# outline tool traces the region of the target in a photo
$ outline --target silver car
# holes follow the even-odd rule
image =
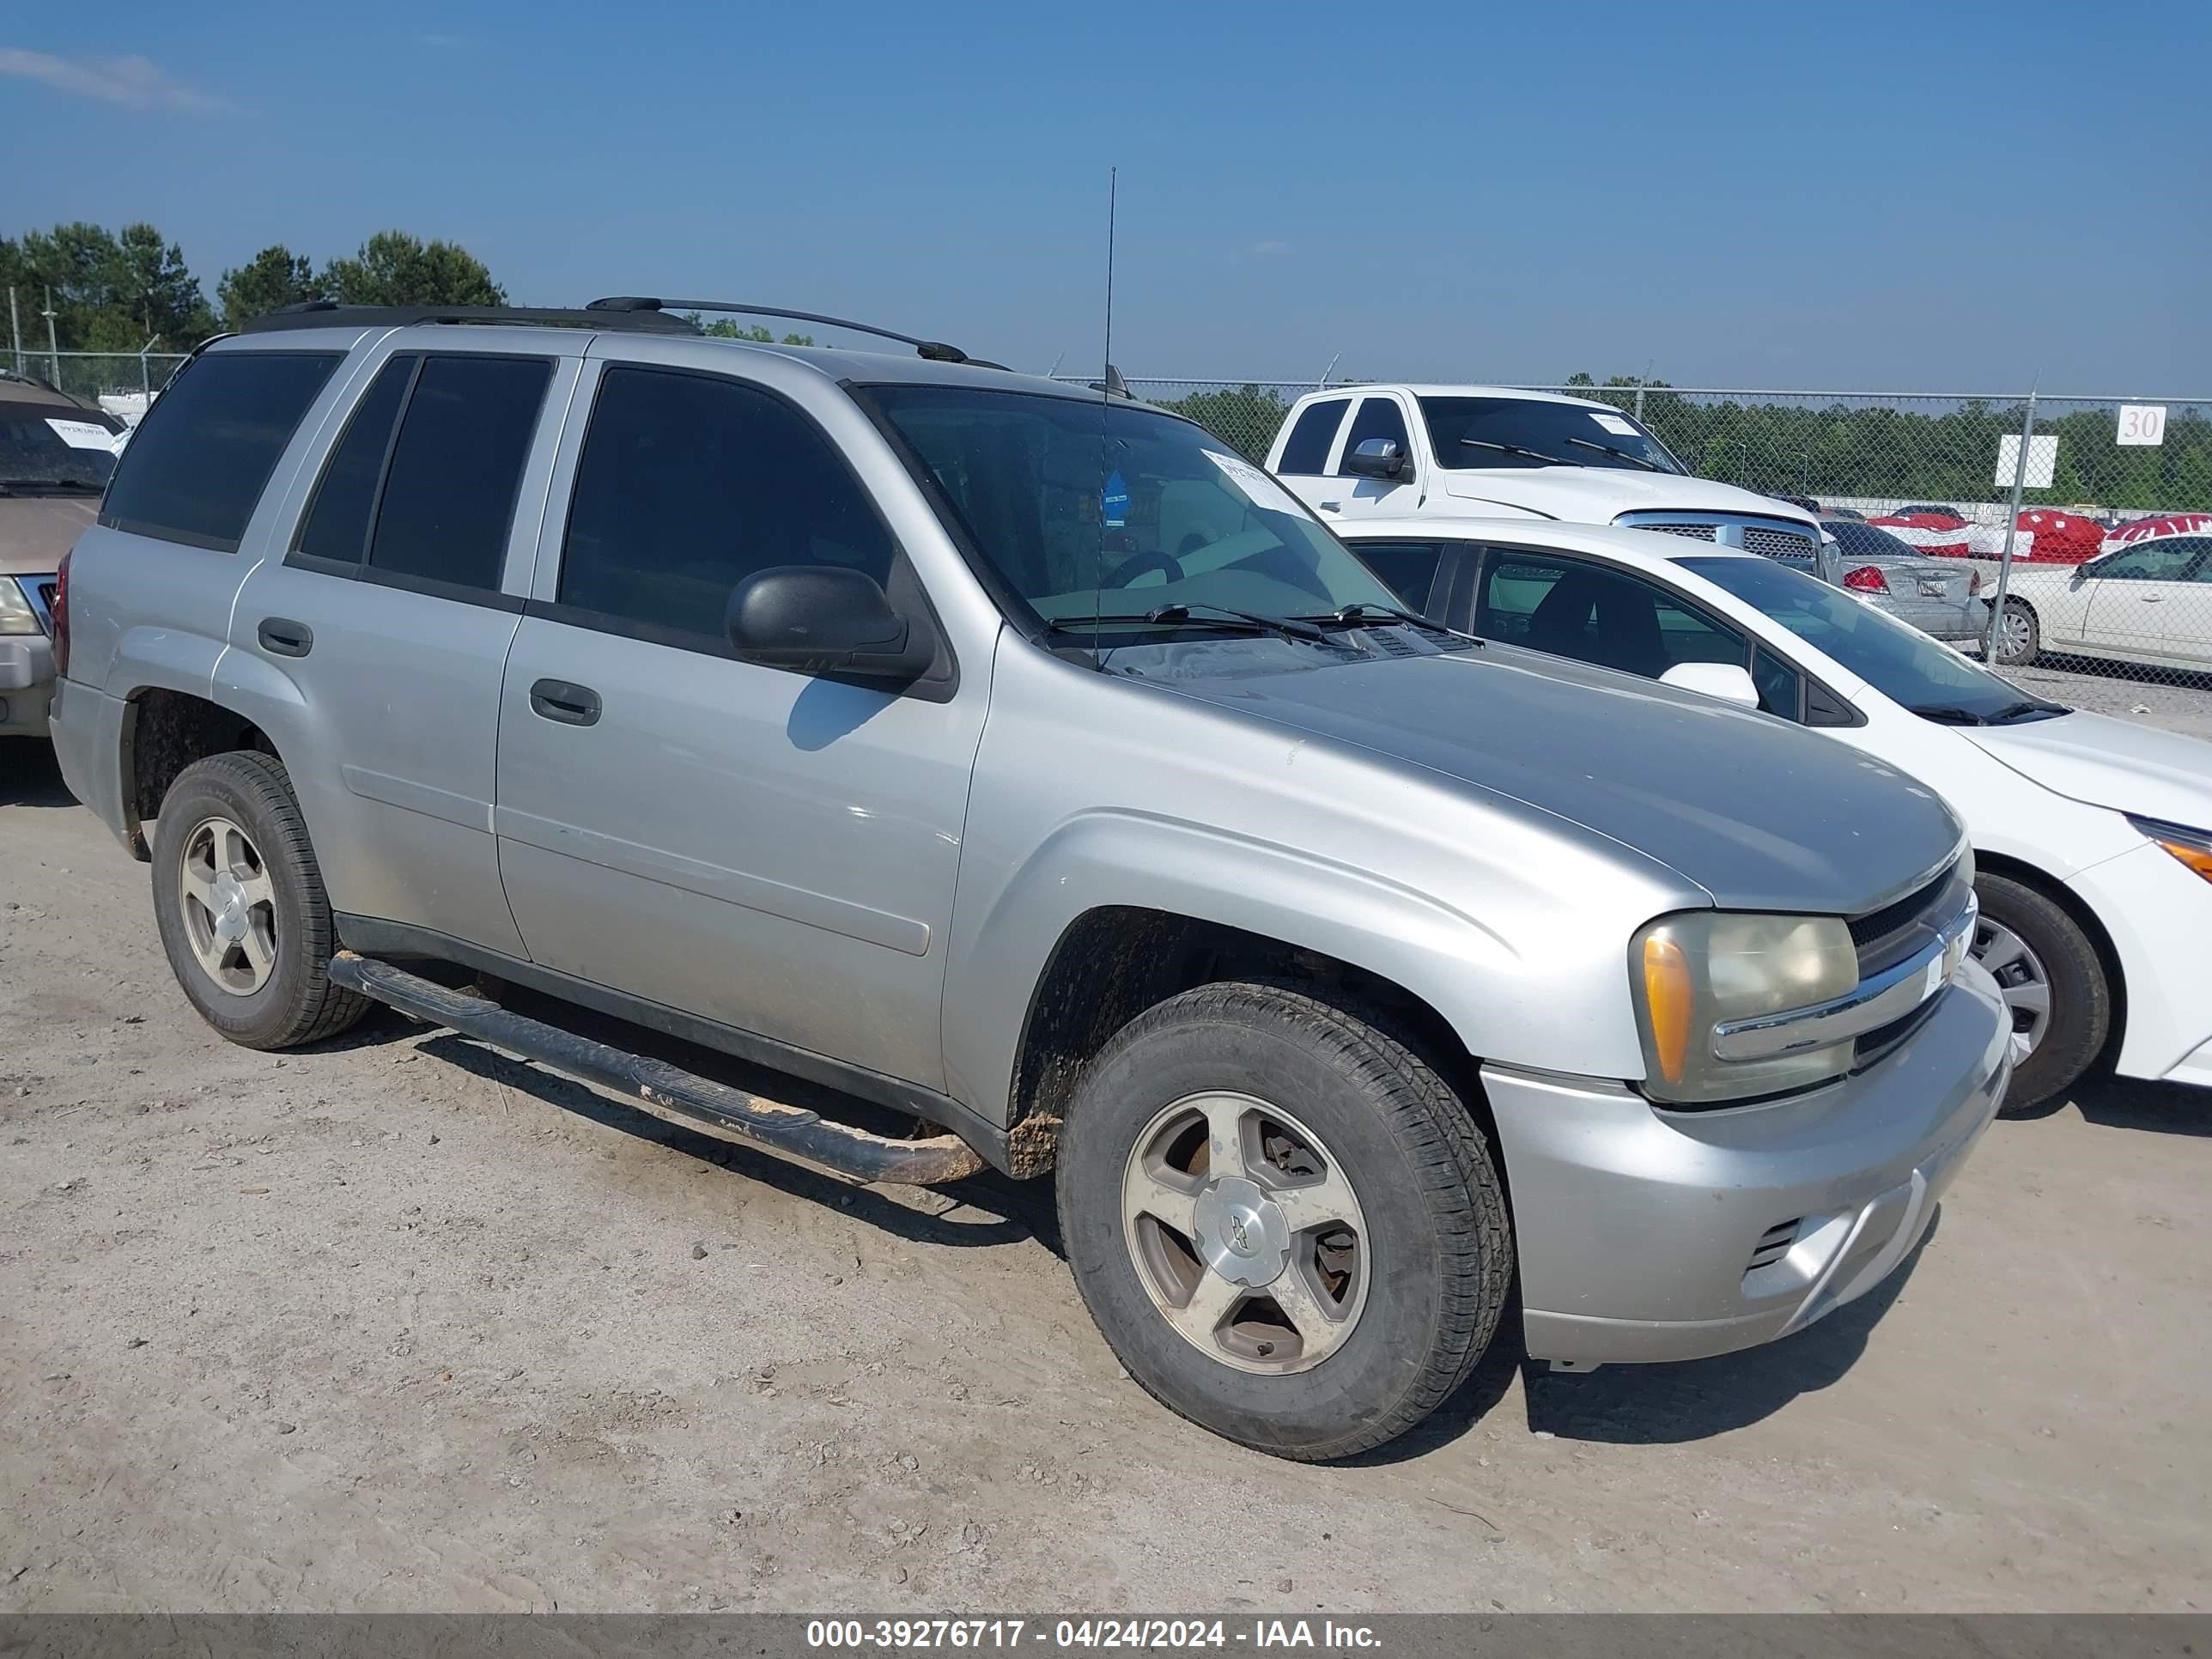
[[[49,617],[60,561],[77,537],[93,523],[100,494],[113,465],[112,442],[121,423],[98,408],[32,379],[0,369],[0,737],[45,738],[54,671]]]
[[[1845,590],[1938,640],[1963,642],[1985,640],[1990,616],[1989,602],[1982,597],[1979,571],[1961,560],[1932,557],[1876,526],[1843,518],[1824,519],[1822,531],[1838,543],[1834,581]]]
[[[1961,826],[1931,791],[1811,732],[1632,678],[1472,641],[1419,619],[1268,475],[1170,413],[973,364],[942,343],[900,356],[706,339],[652,301],[557,313],[306,310],[206,349],[149,414],[67,570],[54,732],[70,785],[153,870],[154,915],[184,996],[226,1037],[264,1048],[326,1039],[378,999],[849,1181],[945,1182],[981,1167],[1055,1177],[1066,1254],[1081,1295],[1132,1376],[1171,1407],[1245,1445],[1304,1460],[1346,1456],[1403,1432],[1453,1391],[1489,1345],[1516,1270],[1528,1352],[1567,1366],[1714,1355],[1794,1333],[1877,1283],[1911,1249],[2006,1086],[2009,1028],[1990,978],[1965,957],[1975,914]],[[843,1091],[854,1111],[831,1117],[750,1095],[653,1056],[653,1033],[684,1036]],[[613,1045],[442,984],[425,957],[628,1019],[637,1040]]]

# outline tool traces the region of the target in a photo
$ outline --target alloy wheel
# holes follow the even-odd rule
[[[1159,1313],[1181,1336],[1214,1359],[1248,1373],[1296,1373],[1316,1366],[1349,1339],[1364,1306],[1371,1275],[1366,1221],[1346,1172],[1320,1138],[1286,1111],[1246,1094],[1191,1095],[1161,1109],[1137,1138],[1125,1167],[1121,1208],[1125,1238],[1139,1280]]]
[[[193,956],[211,982],[229,994],[245,998],[262,990],[274,971],[276,957],[275,894],[264,862],[246,831],[228,817],[211,817],[198,823],[185,838],[179,869],[179,886],[185,936]]]

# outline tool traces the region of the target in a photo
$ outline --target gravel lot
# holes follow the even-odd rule
[[[1996,1125],[1946,1202],[1929,1242],[1884,1289],[1787,1343],[1734,1359],[1571,1377],[1532,1373],[1504,1341],[1466,1391],[1419,1434],[1352,1468],[1303,1468],[1242,1452],[1171,1418],[1119,1374],[1054,1253],[1048,1187],[981,1178],[950,1193],[849,1191],[651,1119],[562,1081],[387,1017],[319,1051],[274,1059],[222,1043],[177,994],[150,925],[146,875],[62,789],[42,749],[0,750],[0,1609],[1146,1610],[1689,1609],[2172,1610],[2212,1608],[2212,1407],[2201,1206],[2212,1184],[2212,1094],[2101,1085],[2039,1120]],[[2158,707],[2160,689],[2097,676],[2100,694]]]

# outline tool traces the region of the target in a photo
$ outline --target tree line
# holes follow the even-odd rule
[[[1663,381],[1577,374],[1565,385],[1639,416],[1693,474],[1765,493],[1912,501],[1993,501],[2005,496],[1994,480],[2000,437],[2021,432],[2022,406],[1972,400],[1919,411],[1878,404],[1717,399],[1682,395]],[[2116,410],[2106,405],[2051,415],[2045,407],[2037,416],[2036,433],[2060,439],[2051,487],[2024,492],[2028,503],[2171,511],[2212,511],[2212,420],[2204,406],[2172,410],[2160,447],[2121,447],[2117,442]],[[1246,455],[1261,462],[1299,389],[1249,384],[1191,393],[1160,404],[1186,415]]]
[[[52,343],[64,352],[186,352],[209,336],[291,303],[325,299],[363,304],[494,305],[506,303],[506,294],[482,262],[457,244],[389,229],[369,236],[351,256],[331,258],[320,266],[278,243],[218,276],[211,301],[176,245],[149,223],[129,224],[118,230],[82,222],[0,238],[0,287],[13,287],[21,346],[27,356],[48,347],[47,305],[52,309]]]

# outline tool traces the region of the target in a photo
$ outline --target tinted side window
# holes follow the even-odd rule
[[[1795,721],[1802,719],[1801,704],[1803,683],[1796,669],[1762,647],[1754,650],[1751,672],[1759,694],[1761,710]]]
[[[1343,457],[1349,458],[1359,442],[1370,439],[1386,439],[1397,443],[1401,455],[1411,455],[1407,432],[1401,411],[1394,398],[1370,397],[1363,399],[1343,446]],[[1336,476],[1349,476],[1340,459]]]
[[[1347,399],[1332,399],[1310,405],[1297,417],[1276,470],[1280,474],[1322,474],[1332,441],[1348,404]]]
[[[393,444],[367,560],[371,573],[493,591],[499,587],[516,495],[552,368],[551,359],[428,356],[423,359]]]
[[[223,551],[234,551],[278,459],[343,354],[234,351],[206,354],[191,362],[154,404],[133,436],[103,501],[100,522],[123,531]]]
[[[825,564],[860,570],[881,584],[889,579],[895,550],[890,534],[838,453],[801,413],[768,392],[720,378],[631,367],[611,367],[603,374],[578,468],[562,562],[557,601],[720,646],[727,603],[738,581],[760,569],[787,564]]]
[[[318,558],[357,564],[365,555],[376,494],[401,403],[420,360],[410,354],[390,359],[359,402],[326,467],[295,542],[296,551]]]
[[[1357,555],[1382,580],[1406,608],[1419,612],[1427,606],[1443,550],[1437,544],[1359,540],[1348,543]]]
[[[1740,637],[1645,581],[1570,560],[1554,561],[1501,552],[1485,571],[1474,632],[1549,653],[1654,679],[1683,661],[1746,663],[1747,646]]]

